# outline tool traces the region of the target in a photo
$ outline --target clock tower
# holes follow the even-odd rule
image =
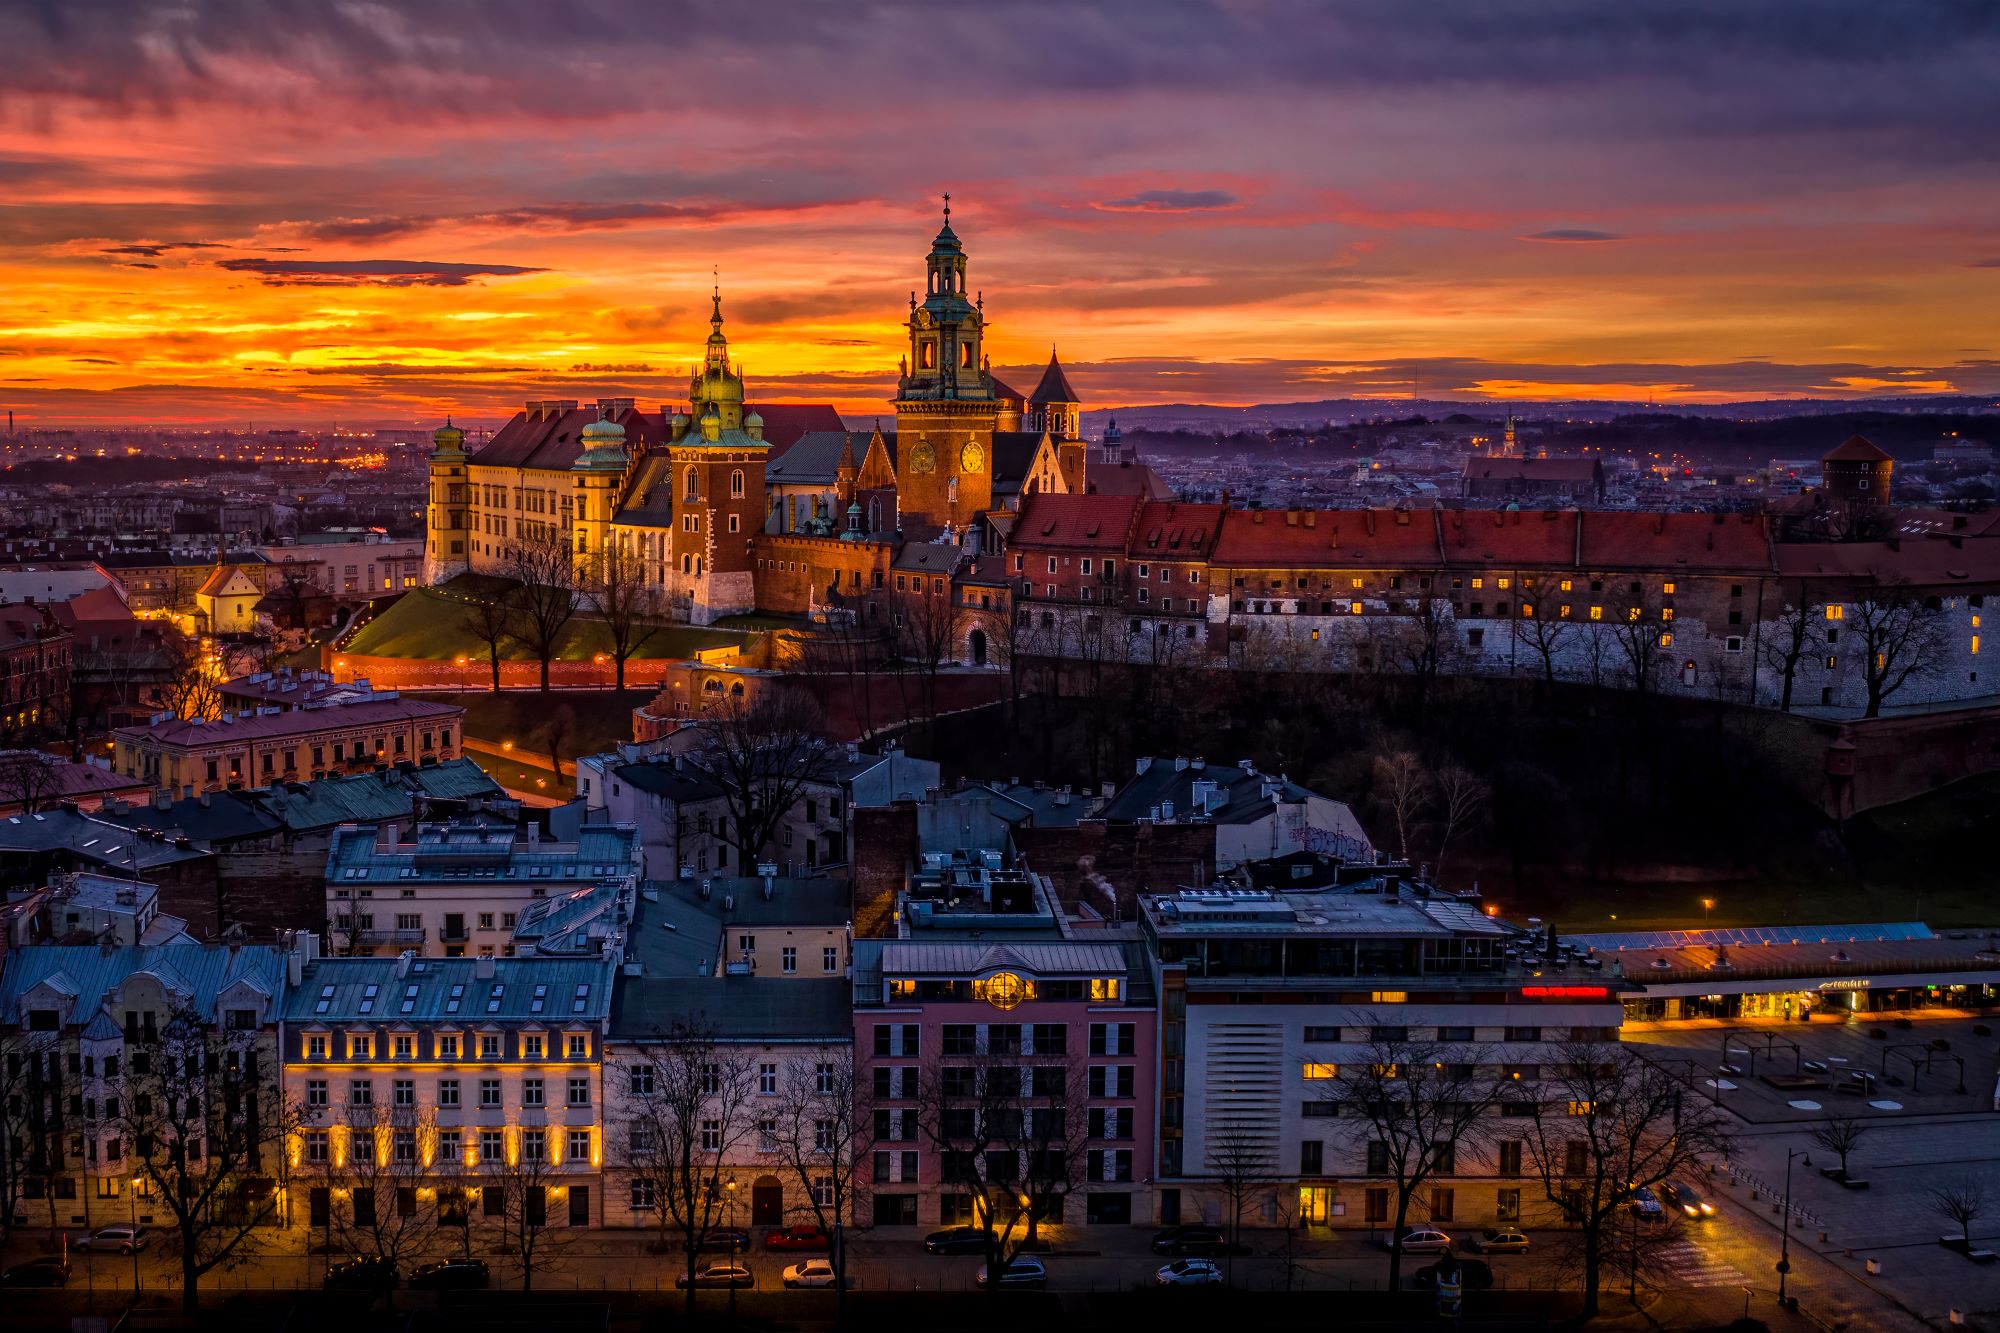
[[[945,195],[944,222],[927,256],[926,292],[921,303],[913,292],[908,323],[909,348],[902,365],[894,407],[897,421],[897,508],[905,523],[963,531],[978,514],[992,507],[993,436],[1000,410],[982,345],[986,333],[981,300],[967,299],[966,256],[951,226],[949,196]]]

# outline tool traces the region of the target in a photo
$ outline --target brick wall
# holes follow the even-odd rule
[[[855,934],[864,937],[892,936],[894,929],[891,917],[896,896],[904,886],[917,850],[917,817],[914,802],[897,802],[885,807],[858,807],[852,811],[853,853],[851,880]]]
[[[1083,901],[1102,912],[1108,908],[1103,894],[1092,887],[1094,874],[1108,881],[1115,890],[1122,914],[1129,915],[1137,893],[1167,891],[1182,885],[1207,885],[1215,867],[1215,827],[1211,824],[1112,824],[1102,820],[1083,820],[1075,828],[1017,828],[1014,841],[1034,870],[1048,877],[1064,905],[1073,908]]]

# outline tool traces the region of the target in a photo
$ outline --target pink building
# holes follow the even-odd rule
[[[859,1183],[859,1215],[880,1227],[978,1225],[987,1210],[996,1228],[1026,1224],[1118,1225],[1152,1221],[1157,1011],[1151,977],[1141,945],[1113,927],[1062,917],[1041,879],[1019,870],[957,864],[916,876],[900,914],[898,938],[856,940],[854,1012],[858,1094],[873,1137]]]

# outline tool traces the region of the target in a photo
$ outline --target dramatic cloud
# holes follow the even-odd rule
[[[1525,241],[1571,243],[1587,243],[1617,241],[1623,239],[1622,234],[1605,231],[1577,228],[1561,228],[1532,233],[1518,238]]]
[[[1093,205],[1097,209],[1110,212],[1184,213],[1232,209],[1240,206],[1240,201],[1228,192],[1214,189],[1192,190],[1170,189],[1147,189],[1125,198],[1099,202]]]
[[[406,287],[415,286],[448,287],[463,286],[485,276],[512,276],[548,271],[541,268],[514,265],[351,260],[345,261],[274,260],[259,258],[220,260],[216,266],[225,270],[253,274],[269,285],[360,286]]]
[[[128,256],[157,259],[171,252],[223,248],[230,248],[215,242],[189,241],[184,242],[136,243],[101,248],[100,253],[115,256]]]

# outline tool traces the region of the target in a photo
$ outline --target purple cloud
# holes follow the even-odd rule
[[[1125,198],[1094,203],[1091,207],[1108,212],[1183,213],[1234,209],[1242,205],[1235,195],[1219,189],[1184,190],[1162,188],[1143,190]]]
[[[1524,241],[1564,243],[1593,243],[1615,241],[1625,239],[1620,233],[1580,228],[1559,228],[1529,234],[1516,238]]]
[[[348,261],[275,260],[260,258],[221,260],[217,266],[225,270],[253,274],[268,285],[373,286],[398,287],[421,286],[464,286],[482,277],[519,275],[548,271],[541,268],[512,265],[360,260]]]

